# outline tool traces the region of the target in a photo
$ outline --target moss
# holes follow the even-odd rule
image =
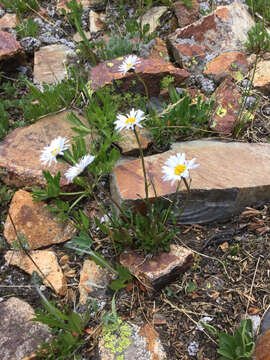
[[[117,319],[117,322],[112,324],[106,325],[103,328],[103,335],[102,335],[104,342],[104,347],[109,350],[112,354],[116,355],[116,360],[124,360],[124,353],[127,348],[132,344],[130,338],[132,334],[131,326],[127,323],[123,323],[121,319]]]

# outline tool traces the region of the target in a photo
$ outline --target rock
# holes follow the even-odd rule
[[[127,250],[122,253],[120,257],[120,264],[125,267],[127,267],[132,274],[145,286],[148,292],[158,291],[165,286],[179,277],[180,273],[185,272],[193,263],[194,256],[192,251],[180,246],[172,244],[170,247],[170,252],[163,252],[153,257],[148,259],[144,256],[133,251],[129,251]]]
[[[22,53],[22,48],[20,44],[16,41],[12,35],[7,32],[3,31],[0,31],[0,61],[9,59],[10,58],[21,53]]]
[[[270,329],[270,311],[268,310],[265,314],[262,321],[261,328],[262,333],[269,329]]]
[[[134,132],[129,130],[122,130],[120,136],[121,134],[121,140],[117,143],[118,145],[122,150],[122,154],[125,155],[130,155],[139,154],[139,148]],[[144,128],[137,128],[137,131],[140,143],[143,150],[147,149],[147,148],[153,140],[150,131]]]
[[[41,150],[50,144],[51,140],[59,136],[65,137],[70,140],[75,134],[72,130],[73,125],[67,122],[66,118],[69,111],[64,111],[55,115],[49,115],[26,127],[17,128],[8,135],[0,144],[0,168],[3,168],[3,174],[2,179],[6,184],[17,187],[30,186],[43,186],[47,183],[41,171],[49,168],[40,163]],[[53,163],[49,169],[53,176],[59,171],[63,174],[70,167],[65,163],[57,162],[57,164]],[[60,183],[63,186],[67,185],[66,177],[62,176]],[[83,117],[79,117],[83,122]]]
[[[268,93],[270,92],[270,60],[260,60],[257,65],[255,74],[253,82],[253,86],[260,89],[260,90],[265,92]]]
[[[155,38],[155,44],[149,51],[149,53],[148,58],[153,59],[162,59],[166,61],[169,61],[169,56],[166,44],[163,40],[159,38]]]
[[[202,18],[196,22],[181,29],[177,29],[173,34],[169,35],[168,39],[175,59],[178,63],[194,71],[201,71],[208,62],[226,51],[245,51],[244,43],[248,38],[247,33],[255,23],[245,6],[238,1],[228,6],[221,7],[212,13]]]
[[[215,104],[214,111],[213,115],[211,116],[210,125],[212,129],[221,134],[226,135],[232,134],[233,131],[237,124],[242,98],[239,87],[235,84],[229,79],[225,79],[221,84],[216,90],[213,96],[215,100]]]
[[[149,92],[149,96],[158,96],[160,89],[160,81],[165,76],[174,76],[174,86],[177,86],[190,76],[186,70],[174,67],[172,63],[159,59],[147,59],[139,58],[140,62],[136,67],[136,72],[142,77],[145,82]],[[124,58],[119,58],[117,59],[105,61],[93,68],[90,73],[90,77],[92,81],[91,88],[95,90],[112,83],[112,80],[124,79],[125,81],[120,85],[121,91],[127,91],[130,87],[133,80],[136,80],[136,89],[133,91],[144,93],[144,87],[141,82],[139,82],[136,76],[133,72],[129,72],[124,75],[118,69]]]
[[[257,360],[270,360],[270,329],[268,329],[260,336],[256,342],[255,350],[254,355],[254,359]]]
[[[188,8],[188,7],[184,5],[183,1],[178,1],[173,4],[174,11],[178,21],[179,28],[182,28],[193,23],[200,18],[200,5],[198,1],[199,0],[192,0],[192,8]]]
[[[248,72],[248,64],[246,56],[242,53],[237,51],[228,51],[230,52],[225,52],[219,55],[215,58],[207,63],[205,67],[204,74],[213,77],[217,82],[221,78],[227,77],[228,75],[237,81],[241,81]]]
[[[260,327],[261,319],[262,318],[258,315],[249,315],[245,318],[248,319],[250,319],[252,323],[252,330],[253,336],[257,336],[256,335]]]
[[[65,295],[67,291],[67,285],[66,280],[60,267],[57,262],[56,256],[54,252],[46,250],[38,250],[29,252],[29,254],[34,261],[38,265],[38,269],[34,264],[27,255],[20,251],[7,251],[5,258],[9,265],[13,265],[17,266],[29,274],[32,275],[34,271],[38,273],[42,279],[45,285],[50,287],[55,290],[57,294],[61,295]],[[46,279],[43,279],[45,275]],[[41,271],[40,273],[39,268]]]
[[[64,64],[68,59],[68,57],[75,57],[75,52],[65,45],[55,44],[54,45],[50,45],[40,48],[40,50],[36,51],[34,57],[34,76],[37,82],[41,84],[43,82],[51,84],[56,83],[61,81],[65,78],[66,74],[66,69]]]
[[[16,229],[17,233],[22,234],[26,239],[30,249],[36,249],[47,246],[64,242],[70,239],[77,230],[69,224],[59,223],[59,219],[54,218],[51,212],[45,209],[47,205],[44,201],[33,201],[31,194],[23,190],[18,190],[14,195],[11,202],[9,210],[10,216],[7,217],[4,227],[4,235],[9,244],[18,241],[13,225],[10,218],[11,217]]]
[[[98,346],[98,360],[112,360],[116,359],[135,360],[166,360],[166,355],[157,333],[148,323],[140,328],[136,325],[128,322],[124,322],[118,318],[118,323],[103,326],[102,334]]]
[[[16,14],[13,14],[7,13],[2,17],[0,19],[0,30],[7,28],[15,28],[18,23]]]
[[[63,9],[65,9],[68,14],[70,11],[70,10],[65,4],[68,2],[70,2],[70,0],[65,0],[58,2],[58,3],[56,7],[57,10],[60,11]],[[84,9],[85,8],[90,7],[92,5],[94,5],[95,1],[96,0],[77,0],[77,3],[82,5]]]
[[[147,24],[149,24],[149,29],[148,33],[151,33],[155,31],[160,24],[159,22],[159,18],[168,10],[168,7],[164,6],[159,6],[155,7],[151,7],[146,13],[142,15],[141,20],[141,30]]]
[[[89,260],[85,260],[80,274],[79,293],[80,291],[80,301],[79,299],[80,304],[86,304],[88,299],[93,298],[99,300],[99,304],[103,300],[105,306],[105,293],[109,284],[112,279],[112,277],[108,270],[98,265],[93,261]]]
[[[89,27],[90,33],[95,33],[103,29],[104,27],[104,22],[106,18],[106,14],[102,13],[97,13],[92,10],[90,10],[89,15]]]
[[[260,202],[270,201],[270,173],[269,169],[270,153],[270,144],[262,143],[253,143],[226,142],[207,140],[193,141],[173,144],[171,150],[164,153],[145,157],[146,172],[151,174],[151,178],[154,183],[158,197],[164,199],[164,205],[168,204],[164,197],[173,199],[177,184],[171,187],[171,182],[163,181],[161,168],[170,155],[180,152],[185,152],[187,159],[195,158],[200,167],[191,171],[192,181],[190,199],[179,217],[177,211],[175,214],[179,223],[206,223],[217,220],[224,220],[239,212],[245,207]],[[116,166],[112,174],[111,185],[112,198],[119,204],[125,203],[129,206],[140,208],[143,204],[140,198],[145,198],[144,181],[140,158]],[[180,202],[184,201],[186,193],[183,183],[176,202],[176,207],[181,208]],[[149,197],[154,198],[153,187],[149,187]]]
[[[76,32],[73,37],[73,41],[77,42],[75,43],[81,42],[83,41],[79,33],[77,32]],[[84,33],[87,39],[90,40],[91,38],[91,33],[88,31],[84,31]]]
[[[40,48],[41,44],[40,40],[37,39],[33,37],[25,37],[21,39],[20,43],[22,47],[23,47],[26,52],[32,52],[37,49]]]
[[[37,322],[30,321],[35,317],[34,309],[27,303],[15,297],[11,297],[6,301],[0,303],[0,358],[3,360],[20,360],[33,353],[37,349],[41,342],[49,342],[52,337],[50,331],[50,329],[47,325]]]

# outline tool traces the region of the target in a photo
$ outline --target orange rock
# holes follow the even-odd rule
[[[255,360],[270,360],[270,329],[268,329],[259,337],[256,343],[254,355],[255,356]]]
[[[150,96],[158,96],[160,92],[160,82],[162,78],[169,75],[174,77],[174,86],[179,86],[183,81],[189,77],[189,74],[186,70],[177,68],[171,63],[160,58],[150,58],[147,59],[139,58],[140,63],[136,65],[136,71],[142,78],[146,84]],[[119,71],[119,66],[125,57],[106,61],[94,67],[89,74],[92,81],[91,86],[94,90],[98,89],[107,84],[111,84],[113,80],[126,80],[120,85],[121,91],[129,91],[131,84],[135,79],[136,83],[136,91],[143,93],[145,92],[143,84],[139,81],[133,72],[129,72],[124,75]]]
[[[53,217],[52,213],[44,208],[48,205],[44,202],[40,201],[33,201],[31,194],[23,190],[19,190],[14,194],[9,211],[10,216],[7,217],[4,227],[4,235],[10,245],[17,240],[17,236],[10,218],[11,217],[16,229],[17,234],[22,234],[26,239],[30,249],[37,249],[46,246],[64,242],[70,239],[74,234],[76,230],[69,224],[60,223],[57,219]]]
[[[118,145],[122,150],[122,154],[125,155],[134,155],[134,154],[139,152],[139,147],[137,142],[136,137],[133,131],[127,130],[125,130],[125,129],[121,131],[121,140],[117,143]],[[144,128],[137,128],[138,137],[142,148],[143,150],[147,148],[153,140],[150,131]]]
[[[0,19],[0,30],[2,30],[4,28],[15,28],[18,23],[18,20],[16,14],[11,14],[7,13],[1,18]]]
[[[17,266],[29,274],[32,275],[34,271],[38,273],[42,279],[45,285],[50,287],[54,290],[60,295],[65,295],[67,291],[67,285],[66,280],[60,267],[57,262],[56,255],[52,251],[44,250],[30,251],[29,254],[33,260],[34,260],[35,264],[31,260],[27,255],[20,251],[8,251],[5,256],[5,260],[7,261],[9,265],[13,265]],[[38,264],[38,268],[34,265]],[[41,271],[40,273],[39,268]]]
[[[221,76],[225,76],[229,75],[237,81],[241,80],[248,72],[248,64],[246,56],[242,53],[237,51],[230,51],[221,54],[206,64],[206,68],[203,73],[207,75],[212,75],[217,81]]]
[[[270,91],[270,60],[261,60],[257,65],[253,83],[254,87],[260,88],[262,90],[268,92]]]

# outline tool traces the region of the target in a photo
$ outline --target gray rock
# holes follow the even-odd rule
[[[207,12],[211,11],[211,10],[210,6],[208,2],[204,2],[200,3],[200,11],[204,12],[208,13]]]
[[[270,327],[270,310],[268,310],[264,316],[261,324],[261,331],[262,333],[269,329]]]
[[[199,344],[197,342],[193,341],[188,345],[188,354],[191,356],[196,356],[196,355],[199,350]]]
[[[41,342],[47,342],[52,338],[48,326],[40,323],[31,321],[31,319],[35,316],[33,308],[25,302],[14,297],[13,297],[5,301],[0,303],[0,356],[1,360],[21,360],[25,357],[34,353]]]
[[[0,18],[4,16],[5,15],[5,11],[2,9],[0,9]]]
[[[26,52],[33,52],[35,50],[39,49],[41,45],[41,41],[33,37],[25,37],[21,39],[20,43],[22,47],[23,47]]]
[[[250,108],[255,104],[257,99],[255,98],[257,97],[252,96],[248,96],[246,100],[246,108]]]
[[[213,80],[207,79],[203,78],[205,79],[202,79],[201,84],[201,89],[205,94],[209,95],[213,93],[215,91],[216,87],[216,86]]]

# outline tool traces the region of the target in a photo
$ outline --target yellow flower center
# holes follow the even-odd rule
[[[133,117],[129,117],[131,118],[127,118],[125,122],[127,124],[131,123],[131,124],[135,123],[136,119]]]
[[[127,66],[129,68],[130,68],[134,65],[132,63],[128,63]]]
[[[186,170],[186,166],[182,164],[178,165],[177,165],[174,170],[174,174],[179,176],[179,175],[185,171]]]
[[[53,156],[57,155],[60,151],[60,147],[59,146],[55,148],[54,148],[51,153]]]

